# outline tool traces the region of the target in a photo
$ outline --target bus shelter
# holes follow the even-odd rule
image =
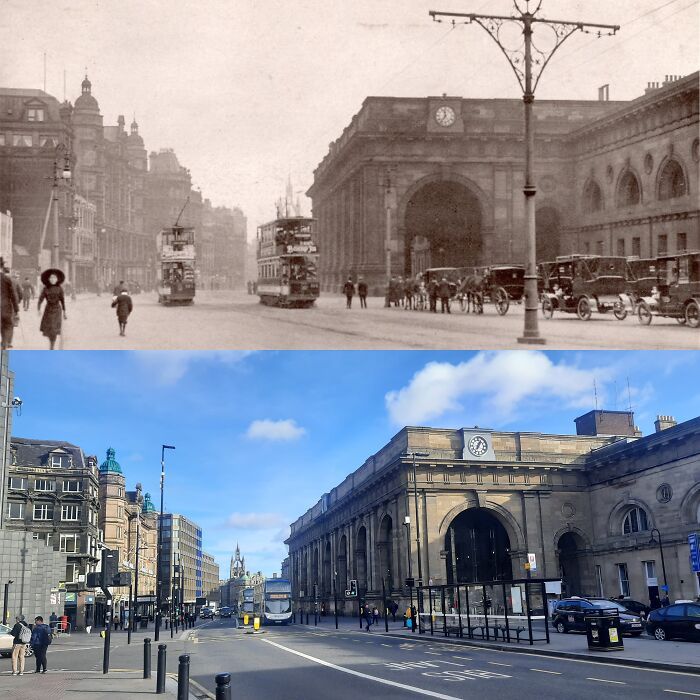
[[[550,642],[547,597],[547,582],[560,582],[560,579],[531,578],[418,587],[418,629],[420,633],[425,633],[508,642],[526,641],[531,645],[537,642]]]

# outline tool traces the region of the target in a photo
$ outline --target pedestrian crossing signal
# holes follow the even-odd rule
[[[357,597],[358,593],[357,582],[357,580],[352,580],[350,581],[350,585],[349,596],[352,597]]]

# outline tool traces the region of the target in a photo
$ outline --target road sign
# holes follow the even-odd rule
[[[530,566],[529,567],[530,571],[535,571],[537,570],[537,566],[536,557],[535,553],[528,553],[528,562]]]
[[[405,579],[405,583],[408,588],[412,588],[415,587],[415,579],[412,577],[408,577]]]
[[[691,568],[693,572],[700,572],[700,545],[699,538],[697,533],[692,533],[688,535],[688,542],[690,549],[690,554]]]

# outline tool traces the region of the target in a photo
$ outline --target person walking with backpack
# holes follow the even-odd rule
[[[32,633],[30,627],[26,624],[24,615],[19,615],[15,617],[16,622],[10,633],[13,638],[12,659],[12,675],[24,675],[25,657],[27,646],[31,639]]]
[[[31,645],[35,655],[36,663],[36,668],[35,673],[46,673],[47,667],[47,663],[46,656],[48,647],[51,643],[51,636],[49,627],[44,622],[42,616],[36,616],[35,623],[31,633]]]

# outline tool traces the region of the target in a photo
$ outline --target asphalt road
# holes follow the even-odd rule
[[[538,696],[571,699],[599,697],[631,698],[650,697],[700,697],[698,676],[490,650],[475,647],[397,639],[377,631],[322,631],[312,627],[295,626],[270,628],[256,635],[229,628],[227,622],[219,620],[198,631],[191,677],[213,694],[215,673],[232,672],[233,696],[254,700],[269,698],[355,700],[359,698],[472,698],[477,692],[480,697],[507,700]]]
[[[456,309],[450,315],[383,307],[383,298],[370,298],[368,310],[360,309],[356,299],[351,311],[346,309],[344,296],[323,295],[312,309],[280,309],[259,304],[257,298],[241,292],[203,292],[197,294],[194,305],[186,307],[162,307],[154,294],[134,295],[134,311],[129,320],[125,337],[119,337],[115,311],[110,308],[111,296],[82,295],[67,301],[67,319],[61,343],[64,349],[202,349],[238,349],[243,350],[292,349],[498,349],[536,347],[517,344],[523,330],[523,307],[514,303],[506,316],[498,316],[493,306],[487,306],[483,315],[465,314]],[[595,314],[587,323],[570,314],[556,314],[550,321],[539,316],[540,333],[550,349],[700,349],[700,330],[679,326],[674,319],[654,318],[650,327],[641,326],[634,317],[619,322],[610,314]],[[40,318],[33,303],[28,311],[22,311],[13,346],[17,349],[46,349],[49,341],[38,333]]]

